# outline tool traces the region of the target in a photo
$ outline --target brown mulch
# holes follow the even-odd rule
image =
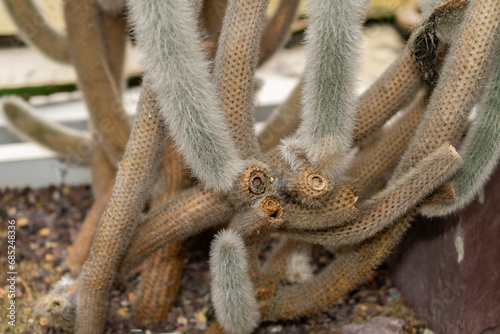
[[[12,327],[7,324],[4,311],[0,312],[0,333],[21,333],[25,334],[38,333],[63,333],[47,324],[45,319],[38,319],[34,316],[33,307],[37,300],[51,288],[65,272],[62,266],[67,255],[67,249],[76,236],[80,225],[93,201],[91,190],[88,186],[67,187],[63,186],[38,189],[6,189],[0,191],[0,268],[6,268],[7,219],[16,219],[17,290],[16,301],[17,312],[16,327]],[[313,316],[292,321],[276,323],[263,323],[255,333],[339,333],[343,325],[354,322],[359,323],[366,323],[369,319],[379,315],[403,319],[405,323],[404,333],[423,333],[425,326],[414,317],[412,311],[405,304],[396,288],[392,285],[386,269],[383,267],[377,271],[371,272],[358,288],[339,300],[330,308]],[[164,321],[143,333],[202,333],[204,328],[214,320],[214,312],[210,302],[208,256],[210,235],[206,234],[191,245],[187,252],[180,292],[176,305]],[[130,275],[112,294],[111,308],[108,316],[107,333],[130,333],[132,329],[140,328],[131,306],[138,279],[136,273]],[[334,253],[328,249],[318,248],[315,252],[315,267],[320,268],[333,259]],[[3,277],[0,286],[0,309],[5,310],[7,303],[7,284]],[[272,237],[264,247],[263,256],[267,255],[277,240]]]

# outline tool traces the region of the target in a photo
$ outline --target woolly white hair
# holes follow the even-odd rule
[[[422,207],[421,213],[427,216],[442,216],[450,214],[464,207],[472,201],[484,186],[497,166],[500,156],[500,63],[498,60],[500,53],[500,48],[497,47],[497,58],[492,75],[491,81],[487,89],[487,93],[483,96],[473,123],[459,151],[463,160],[463,164],[451,181],[455,191],[455,201],[443,205],[439,204],[430,204]]]
[[[125,5],[124,0],[97,0],[97,3],[102,10],[112,15],[117,16],[123,12],[124,8]]]
[[[307,13],[310,23],[307,30],[306,49],[306,59],[308,60],[305,71],[305,84],[303,90],[301,124],[297,133],[297,139],[293,141],[283,141],[282,148],[283,157],[291,166],[298,166],[302,164],[297,154],[297,149],[303,152],[308,161],[324,175],[331,176],[333,171],[351,146],[352,134],[355,125],[356,71],[358,67],[359,50],[362,23],[367,5],[368,0],[336,1],[310,0]]]
[[[228,124],[217,99],[216,89],[209,76],[209,65],[202,50],[193,8],[185,0],[171,0],[167,1],[153,0],[144,1],[128,0],[132,19],[135,24],[139,44],[143,51],[146,60],[144,81],[155,93],[160,109],[168,124],[171,135],[186,163],[195,175],[204,185],[217,191],[224,192],[230,189],[234,181],[243,169],[243,164],[232,141]]]
[[[252,282],[249,273],[249,266],[247,260],[247,252],[243,241],[240,235],[232,230],[222,230],[215,238],[211,246],[210,257],[211,279],[211,290],[212,300],[217,318],[224,330],[231,334],[238,334],[251,333],[258,325],[260,318],[259,308],[254,294]]]
[[[294,252],[290,257],[286,268],[285,275],[286,280],[290,283],[302,283],[309,279],[313,276],[313,269],[310,262],[310,255],[303,252]]]

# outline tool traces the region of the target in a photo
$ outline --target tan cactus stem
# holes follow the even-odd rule
[[[124,87],[125,81],[123,80],[126,42],[125,35],[125,23],[122,16],[116,16],[101,10],[99,13],[99,27],[102,34],[106,59],[117,88],[121,94]],[[99,198],[103,191],[108,188],[111,179],[113,184],[116,172],[116,167],[109,159],[100,145],[96,145],[93,153],[91,166],[92,178],[92,188],[95,198]],[[92,133],[98,134],[99,132],[91,120],[89,125]]]
[[[67,30],[70,43],[70,51],[72,60],[78,75],[78,79],[89,113],[91,121],[99,131],[102,138],[99,142],[113,165],[121,159],[130,133],[130,127],[128,117],[123,107],[119,90],[105,56],[105,49],[99,27],[97,8],[93,0],[69,0],[64,2],[65,19],[67,23]]]
[[[215,76],[217,80],[218,90],[226,116],[227,121],[231,130],[235,144],[242,158],[253,157],[257,155],[259,150],[254,128],[255,119],[254,114],[254,75],[258,61],[260,40],[264,23],[267,5],[269,0],[241,1],[237,0],[229,0],[224,19],[220,41],[215,60]]]
[[[212,192],[204,191],[197,187],[193,187],[184,191],[164,204],[159,209],[151,211],[139,226],[125,256],[121,266],[121,273],[127,273],[145,260],[151,254],[162,247],[172,242],[184,240],[201,232],[210,227],[217,226],[229,220],[234,212],[233,208],[227,204],[226,198],[220,195],[217,195]]]
[[[260,53],[258,63],[258,67],[267,60],[287,41],[287,37],[289,37],[291,25],[293,24],[297,11],[300,0],[285,0],[280,2],[278,8],[271,18],[265,24],[260,44]],[[225,11],[227,6],[228,0],[208,0],[201,4],[205,7],[201,10],[196,10],[197,13],[201,13],[201,26],[206,33],[206,37],[211,44],[215,46],[219,40]],[[202,1],[196,1],[194,8],[198,8]]]
[[[38,49],[45,55],[56,62],[65,63],[69,63],[70,61],[67,39],[63,32],[56,30],[51,24],[42,14],[40,10],[33,0],[4,0],[4,3],[11,17],[21,32],[23,38]]]
[[[283,170],[283,179],[285,180],[284,185],[282,188],[284,192],[288,195],[293,202],[304,204],[306,206],[320,206],[327,198],[332,189],[333,185],[331,184],[330,179],[311,166],[297,171],[290,171],[286,169]]]
[[[409,208],[413,208],[429,195],[457,170],[461,163],[460,157],[453,146],[446,144],[425,158],[405,174],[393,180],[385,189],[366,201],[360,209],[361,213],[357,220],[344,226],[331,228],[327,231],[315,232],[304,232],[293,234],[294,238],[308,242],[326,245],[347,246],[360,243],[374,236],[382,230],[394,224],[396,220],[406,214]]]
[[[122,160],[120,164],[116,182],[108,205],[102,217],[88,258],[84,265],[80,278],[76,328],[76,333],[80,334],[103,333],[109,300],[109,294],[114,282],[120,259],[127,249],[137,224],[137,218],[143,208],[154,180],[159,153],[161,149],[160,143],[165,139],[165,129],[161,118],[156,108],[156,101],[145,88],[139,102],[138,111],[133,131]]]
[[[262,152],[267,152],[278,145],[282,139],[293,134],[299,126],[300,120],[300,116],[303,80],[301,80],[283,103],[275,109],[273,111],[266,121],[263,127],[258,134],[258,140],[260,148]]]
[[[236,214],[228,227],[238,233],[243,239],[247,248],[247,252],[250,277],[255,283],[260,273],[259,253],[261,244],[269,234],[279,226],[284,223],[283,218],[283,207],[277,198],[271,194],[258,201],[249,209],[245,212]]]
[[[108,14],[116,17],[123,13],[123,12],[125,5],[125,0],[97,0],[97,4],[101,9],[104,12]]]
[[[450,47],[449,53],[445,60],[439,81],[430,100],[428,109],[408,149],[403,156],[394,177],[406,171],[445,142],[454,143],[462,137],[468,114],[476,102],[489,76],[487,72],[489,65],[497,50],[500,22],[500,2],[496,0],[476,0],[471,1],[466,11],[457,36]]]
[[[112,193],[113,184],[111,183],[103,194],[97,198],[90,209],[87,213],[76,239],[68,251],[68,256],[64,264],[73,272],[78,272],[86,260],[90,251],[100,218],[102,217]]]
[[[383,73],[381,77],[364,92],[360,97],[358,103],[358,111],[356,117],[356,124],[353,141],[358,144],[379,128],[391,117],[398,111],[404,108],[414,97],[423,84],[420,78],[420,72],[417,64],[411,55],[407,47],[393,64]]]
[[[126,36],[126,23],[122,15],[116,16],[106,12],[99,12],[100,26],[102,33],[105,54],[111,74],[114,79],[119,92],[122,92],[125,87],[124,72],[125,57],[127,41]]]
[[[412,218],[412,214],[407,214],[402,218],[392,228],[388,229],[353,249],[342,254],[338,257],[320,273],[301,284],[297,284],[280,287],[275,294],[271,294],[272,299],[260,301],[262,321],[274,321],[288,319],[292,319],[311,314],[330,306],[340,297],[355,287],[364,276],[384,259],[406,230]]]
[[[94,149],[92,153],[91,164],[92,190],[94,198],[98,199],[108,190],[106,189],[113,186],[116,175],[116,168],[110,162],[106,154],[103,150],[98,144],[94,142]]]
[[[382,186],[384,182],[384,176],[390,170],[395,167],[400,157],[404,152],[424,114],[429,99],[429,95],[428,91],[421,91],[414,101],[409,105],[405,111],[389,124],[382,128],[368,144],[361,147],[359,152],[351,163],[347,169],[347,175],[355,180],[355,186],[361,198],[367,198],[375,190]]]
[[[134,299],[134,308],[141,324],[144,326],[158,322],[166,318],[169,312],[175,303],[180,285],[181,278],[184,261],[184,248],[182,242],[175,242],[165,246],[156,252],[144,262],[140,276],[140,281]],[[186,180],[187,176],[182,162],[182,158],[169,138],[165,143],[162,172],[165,178],[164,185],[154,198],[152,206],[156,207],[168,199],[172,198],[189,184]]]
[[[227,6],[228,0],[206,0],[202,9],[200,13],[202,26],[206,32],[208,39],[216,45],[219,40],[225,11]]]
[[[268,190],[269,182],[267,174],[262,167],[250,166],[242,175],[239,182],[235,185],[237,189],[232,193],[233,197],[229,200],[226,196],[216,194],[210,191],[204,190],[197,186],[186,190],[149,213],[144,219],[140,225],[129,248],[130,250],[123,261],[122,272],[126,273],[142,262],[148,256],[160,248],[172,242],[184,240],[201,232],[211,227],[218,226],[228,221],[235,214],[235,209],[231,203],[235,203],[234,196],[249,205],[250,205],[266,194]]]
[[[448,191],[445,187],[439,194],[441,198],[434,198],[433,202],[429,201],[422,208],[420,212],[427,216],[437,216],[447,215],[463,207],[472,201],[477,195],[496,168],[500,154],[499,146],[500,144],[499,132],[500,116],[500,64],[499,60],[500,56],[497,56],[495,63],[491,82],[488,86],[488,91],[482,98],[481,103],[478,107],[477,115],[462,144],[459,151],[464,160],[463,165],[450,181],[448,185]],[[450,196],[446,196],[446,192],[450,193],[450,189],[456,197],[450,200]]]
[[[379,179],[392,167],[396,164],[399,157],[403,152],[424,112],[429,95],[422,91],[417,98],[398,119],[381,130],[377,137],[361,150],[348,168],[348,175],[356,180],[356,192],[366,198],[368,196],[367,189],[373,188],[373,183],[380,183]],[[289,237],[284,237],[262,269],[262,274],[278,278],[283,283],[290,258],[297,250],[309,244]],[[326,222],[320,228],[325,228],[333,222],[343,224],[339,219],[330,218],[332,212],[338,213],[342,208],[334,208],[330,211],[325,211],[326,208],[315,208],[305,212],[303,207],[293,213],[287,205],[285,209],[285,217],[289,217],[294,214],[303,217],[302,221],[296,217],[287,219],[287,226],[295,225],[299,229],[306,227],[312,228],[311,222],[316,222],[320,219]],[[351,215],[351,220],[357,211],[352,210]],[[334,200],[328,203],[338,203],[338,200]],[[339,195],[343,192],[336,191]]]
[[[93,149],[93,145],[88,134],[83,132],[72,129],[59,124],[47,121],[35,113],[30,105],[21,99],[14,97],[9,97],[1,100],[0,105],[6,120],[14,132],[26,140],[33,141],[50,150],[55,152],[66,160],[69,164],[82,165],[86,165],[90,164],[91,156]]]
[[[281,0],[278,7],[273,15],[265,25],[263,30],[260,47],[259,65],[267,61],[283,44],[287,42],[290,35],[290,29],[296,17],[298,8],[301,0]]]
[[[313,206],[290,202],[285,205],[284,216],[285,223],[282,228],[288,231],[318,230],[345,224],[355,218],[358,213],[356,206],[358,200],[358,196],[356,190],[353,185],[347,182],[342,182],[334,187],[328,194],[328,196],[322,204]]]
[[[176,300],[180,285],[184,262],[184,248],[182,242],[175,242],[165,246],[156,252],[144,262],[140,276],[140,282],[134,298],[134,307],[141,325],[146,326],[164,320],[174,305]]]

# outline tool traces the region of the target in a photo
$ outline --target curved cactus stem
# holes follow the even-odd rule
[[[119,90],[107,61],[104,43],[102,39],[102,34],[99,27],[98,10],[93,0],[69,0],[64,2],[64,9],[71,57],[78,75],[79,86],[83,93],[92,124],[98,131],[100,135],[99,143],[107,155],[111,163],[115,165],[122,157],[130,132],[130,126],[128,117],[123,107]]]
[[[280,0],[279,5],[272,17],[266,23],[263,30],[260,46],[259,65],[265,62],[282,46],[287,42],[290,35],[290,29],[296,17],[298,8],[301,0]]]
[[[220,98],[235,144],[242,158],[254,157],[260,152],[254,130],[255,119],[254,114],[254,75],[258,62],[259,48],[268,0],[241,1],[237,0],[229,0],[224,18],[220,40],[215,59],[215,74]]]
[[[213,43],[217,44],[219,40],[225,11],[227,6],[228,0],[205,0],[201,11],[199,12],[201,21],[202,28],[206,31],[207,39]]]
[[[94,149],[92,153],[90,171],[91,169],[92,182],[91,180],[92,191],[95,199],[100,199],[107,190],[114,183],[116,175],[116,167],[111,164],[106,154],[100,146],[94,144]]]
[[[259,323],[260,317],[259,307],[254,294],[252,281],[249,274],[251,270],[251,266],[248,262],[248,255],[243,238],[234,231],[228,229],[221,232],[217,235],[211,245],[210,255],[211,281],[211,293],[215,311],[218,320],[222,328],[229,333],[240,333],[242,334],[251,333]]]
[[[307,29],[306,52],[307,60],[303,93],[303,107],[300,124],[296,137],[283,142],[282,151],[283,158],[288,162],[292,169],[302,168],[304,156],[312,166],[328,177],[333,175],[338,165],[351,147],[353,130],[355,126],[355,115],[356,111],[355,102],[356,97],[355,92],[356,73],[358,58],[358,47],[360,43],[362,23],[364,19],[368,1],[364,0],[347,1],[317,1],[310,2],[307,8],[307,14],[310,22]]]
[[[420,124],[415,135],[400,162],[393,177],[394,178],[405,172],[434,150],[447,142],[454,144],[460,139],[463,134],[467,117],[487,82],[489,65],[498,50],[497,43],[500,30],[500,2],[493,0],[475,0],[470,2],[464,14],[464,18],[459,28],[458,36],[451,45],[443,66],[438,83],[431,97],[428,108],[423,120]]]
[[[360,97],[358,103],[358,111],[356,117],[356,125],[354,129],[354,136],[353,140],[355,144],[362,144],[364,140],[378,129],[397,112],[409,104],[423,85],[423,83],[420,78],[420,73],[417,64],[406,47],[395,61],[384,72]]]
[[[445,144],[420,162],[413,168],[405,174],[395,179],[383,190],[366,201],[360,209],[361,214],[355,222],[339,227],[335,227],[326,231],[316,232],[303,232],[292,235],[293,237],[306,242],[338,246],[348,246],[360,243],[394,224],[394,222],[416,206],[452,175],[459,167],[462,159],[451,145]]]
[[[182,242],[175,242],[165,246],[156,252],[143,263],[140,275],[140,281],[135,294],[133,307],[142,326],[147,326],[164,320],[174,305],[179,291],[184,262],[184,248]]]
[[[177,294],[180,287],[181,276],[184,263],[184,251],[183,242],[179,241],[167,245],[157,251],[144,261],[141,272],[139,284],[135,294],[134,302],[133,306],[142,325],[147,325],[159,322],[166,318],[171,309],[174,305],[177,298]],[[191,182],[186,182],[187,177],[186,172],[182,163],[182,158],[171,141],[168,138],[165,142],[162,173],[165,179],[162,187],[156,193],[152,205],[153,208],[157,207],[182,191]]]
[[[31,44],[41,51],[45,55],[56,62],[65,63],[69,63],[70,59],[67,38],[63,33],[54,28],[40,12],[40,10],[33,0],[4,0],[4,4],[13,20],[24,38]]]
[[[440,201],[423,205],[420,212],[425,215],[430,216],[439,216],[449,214],[461,208],[470,203],[487,181],[497,165],[500,155],[500,56],[496,57],[491,83],[487,86],[488,90],[479,105],[475,119],[465,138],[459,150],[464,162],[456,174],[450,181],[450,185],[454,191],[455,197],[454,201]]]
[[[123,90],[125,85],[124,74],[125,51],[126,47],[125,28],[125,22],[122,16],[117,16],[111,13],[100,11],[98,15],[106,59],[108,65],[115,84],[120,94]],[[101,193],[107,187],[110,180],[115,178],[116,170],[116,166],[108,157],[108,156],[100,145],[95,148],[93,153],[91,166],[92,176],[92,187],[95,197],[99,198]],[[89,126],[91,129],[91,133],[98,135],[100,130],[91,120]]]
[[[90,209],[87,213],[85,218],[79,231],[77,237],[68,251],[68,256],[64,264],[74,272],[78,272],[80,270],[87,258],[92,245],[99,221],[105,210],[112,193],[113,185],[109,183],[108,179],[108,186],[105,192],[101,196],[97,198]]]
[[[277,199],[273,195],[262,198],[245,211],[241,212],[234,216],[228,227],[242,237],[246,246],[249,275],[252,281],[256,281],[259,275],[260,271],[259,251],[263,241],[271,232],[276,230],[276,227],[283,223],[283,208]]]
[[[204,191],[198,187],[194,187],[184,191],[147,215],[137,229],[133,239],[122,263],[121,272],[125,274],[142,262],[151,254],[162,247],[172,242],[178,241],[182,241],[201,232],[211,227],[220,225],[229,220],[234,212],[234,208],[228,205],[225,197],[210,192]]]
[[[343,225],[355,218],[358,213],[356,206],[358,200],[358,196],[356,190],[350,182],[344,182],[332,187],[323,203],[315,206],[310,206],[291,202],[286,204],[284,210],[284,219],[287,223],[282,227],[287,231],[320,230],[334,226]]]
[[[127,39],[126,36],[126,28],[127,30],[125,19],[123,15],[115,15],[106,11],[98,13],[101,25],[100,29],[102,32],[102,36],[104,47],[105,56],[112,76],[120,93],[123,91],[125,85],[124,74],[124,67],[125,63]],[[120,2],[124,2],[124,0],[116,0]]]
[[[94,146],[88,134],[64,126],[59,124],[50,122],[37,115],[29,104],[17,97],[7,97],[0,100],[0,105],[6,120],[14,132],[23,138],[37,143],[56,153],[65,159],[68,163],[78,165],[82,164],[87,166],[90,162],[92,153]]]
[[[320,273],[301,284],[282,286],[268,299],[260,300],[261,312],[263,316],[263,321],[272,321],[292,319],[311,314],[332,305],[336,300],[359,284],[360,280],[386,257],[390,251],[398,242],[408,227],[413,215],[409,213],[403,217],[391,228],[386,230],[353,249],[345,252],[338,257]]]
[[[97,4],[102,10],[108,14],[116,17],[122,14],[125,6],[125,0],[96,0]]]
[[[220,108],[215,86],[209,76],[209,63],[205,59],[197,30],[193,10],[183,0],[155,1],[129,1],[131,14],[134,21],[138,40],[148,60],[145,69],[145,81],[151,84],[152,89],[158,97],[158,101],[161,111],[169,126],[169,131],[185,161],[197,178],[206,186],[219,192],[228,191],[242,170],[242,161],[235,146],[232,142],[230,132],[223,112]]]
[[[160,143],[165,139],[165,130],[162,124],[161,117],[156,108],[156,102],[148,90],[144,89],[139,102],[137,117],[131,137],[120,165],[116,180],[110,200],[102,217],[88,258],[84,265],[80,278],[76,328],[78,334],[93,333],[103,333],[110,291],[113,285],[120,260],[127,248],[137,225],[137,219],[146,202],[155,177],[158,163],[158,156],[161,149]]]
[[[412,103],[399,115],[392,122],[381,129],[370,142],[365,145],[361,146],[359,151],[347,169],[347,175],[355,180],[355,186],[361,199],[367,198],[384,183],[384,176],[396,165],[411,139],[426,109],[429,98],[429,92],[426,90],[420,92]]]

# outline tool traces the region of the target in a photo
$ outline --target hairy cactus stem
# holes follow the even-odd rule
[[[110,200],[102,217],[88,258],[84,265],[80,279],[76,329],[77,334],[94,334],[103,332],[109,299],[109,294],[114,283],[121,256],[126,250],[132,237],[137,224],[137,218],[147,199],[156,174],[161,146],[158,144],[164,140],[165,130],[156,106],[156,102],[148,90],[144,88],[139,102],[136,120],[133,131],[122,161],[121,161],[117,178]]]
[[[387,229],[376,237],[368,240],[359,246],[346,251],[337,258],[317,275],[301,284],[285,285],[278,285],[278,290],[274,291],[271,283],[266,294],[260,294],[259,304],[263,321],[273,321],[289,319],[293,319],[310,314],[330,306],[340,297],[356,286],[363,277],[386,257],[389,252],[400,239],[413,217],[413,212],[409,212],[396,223],[393,228]]]
[[[102,37],[102,32],[99,27],[98,9],[95,5],[94,0],[69,0],[64,2],[64,10],[70,49],[71,58],[77,72],[80,89],[82,90],[92,123],[102,135],[102,142],[100,142],[110,161],[114,165],[121,159],[130,133],[130,123],[123,106],[119,88],[114,78],[105,55],[105,48]]]
[[[33,0],[4,0],[4,4],[13,20],[24,38],[31,44],[41,51],[45,55],[56,62],[65,63],[70,63],[69,49],[66,36],[61,32],[56,30],[42,14],[40,10]]]
[[[320,231],[296,233],[293,236],[300,240],[313,243],[319,243],[324,245],[347,246],[360,243],[367,239],[372,237],[384,229],[390,226],[407,212],[409,208],[414,208],[451,176],[459,167],[462,160],[452,145],[445,144],[433,153],[426,157],[406,173],[391,181],[386,188],[364,202],[360,209],[361,213],[357,220],[350,224],[332,228],[327,231]]]
[[[259,152],[258,145],[254,129],[255,118],[254,113],[254,75],[258,62],[260,41],[264,24],[267,5],[270,0],[257,0],[251,1],[229,0],[224,18],[220,40],[215,60],[215,75],[219,94],[234,141],[242,158],[255,157]]]
[[[405,152],[398,166],[393,178],[406,171],[445,142],[455,143],[462,137],[465,126],[467,116],[476,102],[489,78],[487,71],[491,60],[496,58],[498,37],[500,30],[500,2],[493,0],[475,0],[470,2],[464,14],[464,18],[459,28],[458,35],[451,45],[447,56],[444,62],[441,76],[430,100],[428,108],[423,120],[420,124],[408,148]]]

